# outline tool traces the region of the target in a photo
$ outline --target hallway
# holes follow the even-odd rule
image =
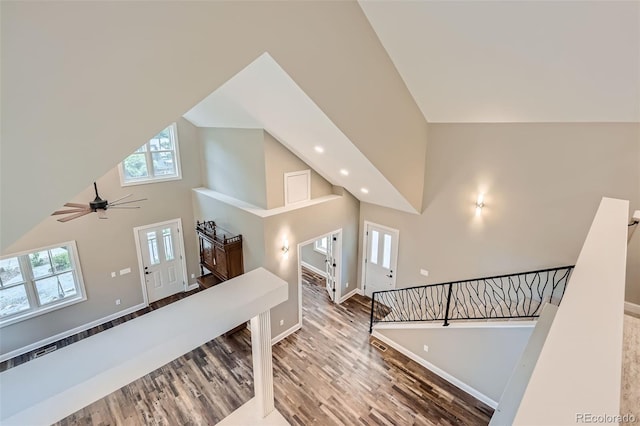
[[[290,423],[295,425],[364,424],[409,425],[487,424],[492,413],[491,409],[390,348],[383,353],[370,345],[368,332],[369,298],[354,296],[342,305],[330,305],[324,286],[303,283],[303,329],[273,346],[275,406]],[[253,393],[250,334],[246,329],[230,337],[220,337],[187,354],[62,420],[59,425],[91,424],[96,425],[136,425],[215,424],[252,397]]]

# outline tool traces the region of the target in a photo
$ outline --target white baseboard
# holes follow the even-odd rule
[[[488,405],[494,409],[498,407],[498,402],[497,402],[443,370],[422,358],[385,336],[374,330],[372,336],[393,348],[404,355],[426,368],[465,392]]]
[[[193,284],[188,285],[185,291],[186,292],[188,292],[196,289],[200,286],[199,285],[196,281],[196,283],[191,283]]]
[[[279,342],[290,335],[302,328],[302,323],[298,323],[286,330],[280,334],[274,337],[271,342],[272,346]]]
[[[497,328],[534,328],[538,321],[471,321],[469,322],[453,322],[449,324],[448,329],[474,329]],[[399,322],[380,322],[375,324],[375,329],[442,329],[443,325],[442,321],[431,321]]]
[[[149,306],[145,303],[142,303],[112,314],[107,316],[55,335],[41,340],[18,349],[0,355],[0,362],[3,362],[7,360],[31,351],[50,344],[76,334],[87,330],[118,318]]]
[[[356,294],[361,294],[361,291],[360,293],[359,288],[356,288],[354,289],[342,297],[341,298],[338,303],[340,304],[342,303],[351,297]]]
[[[640,305],[625,301],[624,304],[624,308],[625,312],[629,312],[635,314],[640,315]]]
[[[302,267],[303,266],[308,269],[320,275],[326,276],[326,271],[323,271],[316,267],[306,262],[302,261],[300,262]]]

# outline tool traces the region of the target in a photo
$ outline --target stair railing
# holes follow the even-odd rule
[[[443,321],[443,326],[448,326],[451,321],[526,318],[538,318],[545,303],[560,304],[574,265],[539,270],[459,281],[374,292],[372,298],[370,317],[370,332],[372,332],[374,323]]]

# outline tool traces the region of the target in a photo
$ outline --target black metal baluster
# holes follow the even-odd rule
[[[375,298],[376,294],[375,291],[372,295],[372,300],[370,318],[370,325],[369,332],[371,335],[372,331],[374,315],[374,310]]]
[[[449,324],[449,320],[448,322],[449,316],[449,310],[452,292],[452,285],[454,284],[449,284],[449,288],[448,292],[446,310],[445,315],[444,326],[448,326]]]

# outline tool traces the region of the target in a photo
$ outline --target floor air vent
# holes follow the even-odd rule
[[[56,350],[57,348],[56,344],[51,346],[47,347],[39,350],[34,353],[33,359],[37,358],[52,352]]]
[[[378,341],[376,340],[371,340],[371,345],[382,352],[385,352],[387,349],[387,347]]]

